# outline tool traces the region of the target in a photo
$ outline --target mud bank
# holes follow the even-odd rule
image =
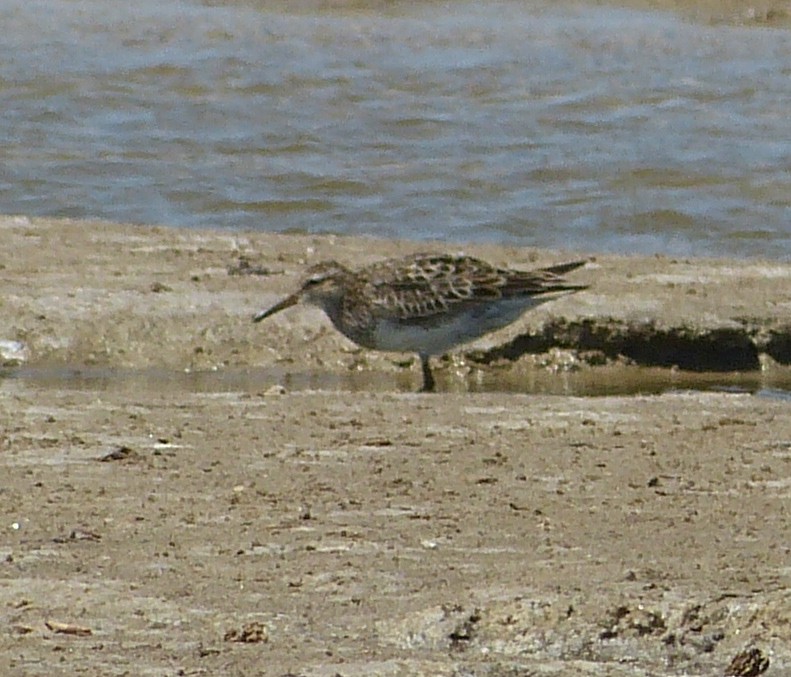
[[[4,675],[476,675],[722,675],[735,654],[755,649],[769,662],[768,676],[791,672],[790,524],[791,419],[788,400],[743,394],[679,392],[651,396],[586,398],[492,393],[411,394],[419,368],[409,356],[366,354],[337,335],[318,312],[296,308],[263,327],[250,323],[251,314],[290,290],[305,264],[330,256],[357,266],[419,246],[369,240],[208,232],[7,218],[0,220],[5,246],[1,261],[3,340],[23,346],[29,370],[90,365],[107,377],[49,382],[8,369],[0,380],[0,672]],[[437,361],[442,386],[452,390],[475,372],[539,373],[558,379],[571,368],[596,380],[641,359],[628,348],[650,326],[656,335],[747,337],[765,370],[779,369],[784,353],[765,338],[787,332],[791,267],[772,263],[598,257],[575,277],[592,289],[546,306],[456,358]],[[335,392],[281,388],[278,380],[210,388],[191,380],[114,378],[115,371],[255,373],[271,365],[285,373],[307,370],[404,377],[398,388]],[[528,267],[566,259],[569,254],[472,246],[464,250],[500,263]],[[655,337],[644,353],[667,350]]]
[[[627,398],[576,398],[491,394],[419,395],[296,393],[251,396],[237,393],[165,394],[154,391],[36,389],[14,379],[0,383],[0,463],[2,470],[0,565],[0,672],[5,675],[238,674],[285,675],[721,675],[734,654],[755,647],[771,660],[769,675],[786,675],[791,668],[789,485],[791,427],[787,403],[752,396],[705,393]]]
[[[4,243],[1,286],[6,361],[36,364],[204,370],[256,366],[298,371],[407,373],[417,382],[419,367],[413,356],[378,354],[360,350],[334,331],[319,311],[297,307],[260,326],[250,323],[251,314],[292,290],[304,266],[331,257],[354,266],[415,250],[457,250],[459,246],[379,241],[372,239],[176,230],[110,224],[3,217],[0,222]],[[758,261],[679,260],[663,258],[596,256],[583,270],[575,271],[573,281],[590,284],[589,290],[540,307],[512,326],[462,350],[469,360],[441,360],[438,371],[449,388],[469,377],[470,370],[496,365],[501,371],[518,360],[558,348],[575,349],[574,366],[628,363],[702,371],[769,370],[791,363],[791,265]],[[463,250],[504,265],[529,268],[581,255],[476,245]]]
[[[791,27],[791,13],[788,3],[775,0],[759,0],[755,2],[740,0],[626,0],[626,2],[617,2],[619,6],[625,6],[643,10],[652,10],[673,11],[691,20],[714,24],[732,24],[774,27]]]

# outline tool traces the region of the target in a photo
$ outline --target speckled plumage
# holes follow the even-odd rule
[[[302,300],[322,308],[338,330],[359,345],[376,350],[415,352],[420,354],[424,377],[424,390],[432,390],[434,383],[428,364],[428,356],[445,353],[457,345],[473,340],[513,322],[527,309],[551,298],[550,294],[582,290],[585,285],[569,285],[562,279],[562,275],[583,265],[583,260],[531,271],[522,271],[498,268],[473,257],[430,254],[417,254],[398,259],[387,259],[354,272],[333,261],[318,263],[307,270],[300,289],[274,306],[253,316],[254,321],[260,321]]]

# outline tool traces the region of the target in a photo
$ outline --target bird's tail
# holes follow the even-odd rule
[[[579,261],[570,262],[556,265],[542,269],[543,271],[551,274],[560,276],[583,266],[589,261],[586,260],[577,260]]]

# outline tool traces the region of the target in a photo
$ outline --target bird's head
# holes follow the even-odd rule
[[[345,288],[344,283],[352,273],[342,265],[334,261],[326,261],[314,265],[307,269],[299,289],[273,306],[254,315],[253,322],[259,322],[301,301],[321,308],[331,316],[335,308],[339,307]]]

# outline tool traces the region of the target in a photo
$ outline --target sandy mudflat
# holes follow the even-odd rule
[[[791,266],[776,263],[598,257],[574,276],[591,290],[547,305],[458,358],[436,361],[440,396],[415,395],[419,367],[410,356],[372,354],[357,349],[333,331],[318,312],[296,308],[263,325],[252,325],[250,315],[292,289],[305,263],[331,257],[356,265],[428,245],[327,237],[201,232],[7,217],[0,219],[0,308],[5,351],[15,341],[28,372],[8,368],[0,382],[0,675],[720,675],[734,653],[757,646],[772,662],[766,675],[791,675],[791,419],[788,399],[723,392],[672,392],[654,396],[566,397],[497,392],[466,392],[482,381],[495,390],[499,379],[562,378],[570,367],[592,379],[629,378],[639,364],[708,360],[712,369],[734,363],[768,383],[788,369]],[[575,257],[554,251],[452,246],[513,267],[531,267]],[[206,387],[200,373],[261,374],[261,385]],[[337,375],[341,390],[292,388],[293,373]],[[101,379],[62,378],[64,367],[105,374]],[[179,380],[187,368],[198,380]]]
[[[791,5],[785,0],[622,0],[608,3],[646,10],[672,11],[696,21],[718,24],[733,24],[786,27],[791,26]]]
[[[669,11],[694,21],[716,24],[730,24],[786,27],[791,25],[791,7],[787,0],[593,0],[592,4],[611,5],[649,11]],[[333,8],[348,11],[353,9],[392,11],[394,5],[387,0],[333,0],[329,3],[325,0],[291,0],[282,3],[292,11],[297,7],[305,11],[326,10]],[[577,0],[572,0],[571,5],[577,4]]]

